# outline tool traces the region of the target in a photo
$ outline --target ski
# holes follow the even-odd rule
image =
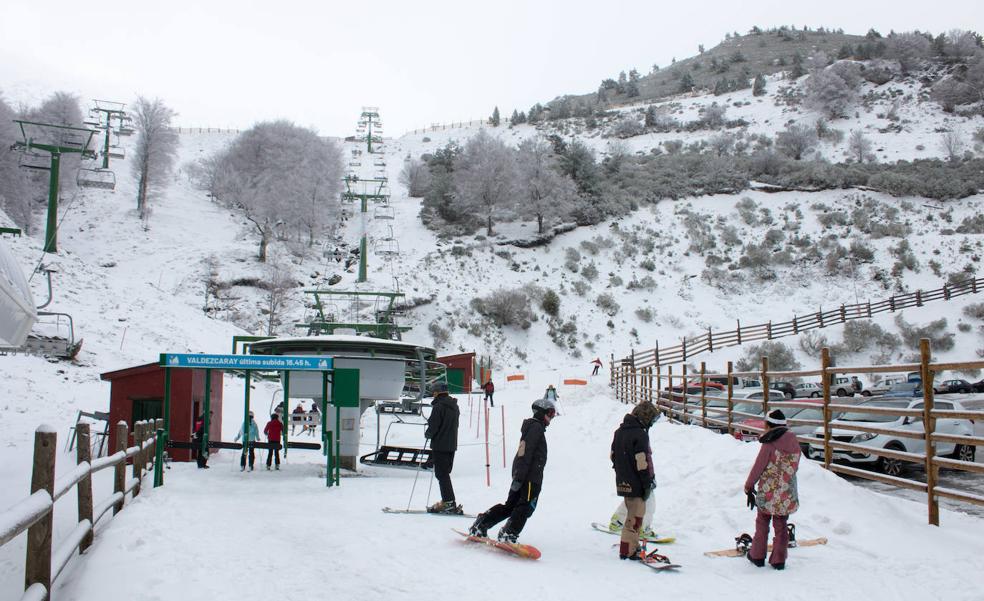
[[[464,513],[461,514],[449,513],[440,513],[430,512],[425,509],[419,510],[400,509],[388,507],[383,507],[382,510],[384,513],[397,514],[423,514],[450,517],[459,517],[475,519],[478,516]]]
[[[742,557],[746,555],[751,537],[746,534],[736,538],[736,548],[705,552],[704,555],[710,557]],[[826,545],[828,540],[825,536],[813,539],[796,540],[790,542],[789,548],[805,547],[821,545]],[[772,552],[772,545],[770,543],[767,552]]]
[[[477,537],[456,529],[451,529],[456,533],[464,537],[469,542],[479,543],[511,554],[522,558],[534,560],[541,558],[541,552],[535,547],[531,545],[520,543],[508,543],[485,537]]]
[[[675,537],[645,537],[641,536],[640,540],[648,543],[661,544],[670,544],[676,541]],[[606,525],[594,522],[590,525],[597,530],[609,534],[620,536],[621,534],[621,530],[612,530]]]

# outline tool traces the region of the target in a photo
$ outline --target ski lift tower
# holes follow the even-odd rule
[[[12,148],[29,154],[38,151],[50,154],[48,204],[44,249],[44,252],[57,253],[57,214],[59,191],[59,170],[61,153],[76,153],[87,159],[95,158],[95,153],[90,147],[95,130],[63,125],[48,124],[21,120],[13,120],[19,127],[23,139],[14,143]]]
[[[95,117],[96,122],[98,123],[97,127],[105,131],[102,169],[109,169],[110,147],[110,141],[112,129],[112,123],[113,119],[118,119],[121,128],[128,117],[125,111],[125,104],[118,102],[94,99],[93,106],[90,110],[90,116]]]
[[[360,216],[361,229],[358,283],[367,282],[367,262],[368,250],[367,217],[369,201],[388,204],[390,198],[383,154],[382,124],[380,120],[378,107],[363,107],[357,127],[357,133],[353,140],[359,143],[365,142],[368,160],[350,163],[350,172],[344,177],[345,189],[342,195],[343,200],[350,202],[359,202],[361,207]],[[375,172],[381,162],[384,169],[381,174]]]

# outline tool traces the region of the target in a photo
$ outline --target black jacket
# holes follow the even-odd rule
[[[431,450],[443,452],[455,452],[457,447],[457,440],[459,417],[460,413],[457,403],[457,399],[449,396],[445,393],[438,396],[432,401],[432,410],[427,420],[428,424],[424,436],[430,440]]]
[[[627,497],[643,497],[643,492],[650,489],[654,479],[654,472],[648,431],[635,415],[627,414],[614,435],[611,450],[611,459],[616,478],[616,488],[618,496]]]
[[[512,474],[513,480],[542,484],[544,470],[547,460],[547,443],[545,437],[546,422],[541,419],[531,417],[523,421],[521,428],[521,437],[518,450],[512,465]]]

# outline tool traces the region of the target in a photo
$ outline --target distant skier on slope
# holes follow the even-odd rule
[[[558,401],[559,397],[554,386],[549,384],[545,392],[543,398],[551,401],[555,403]]]
[[[491,379],[488,379],[482,388],[483,388],[485,395],[484,401],[485,400],[489,401],[490,406],[494,407],[493,395],[494,395],[495,388],[494,384]]]
[[[623,498],[627,509],[627,514],[622,531],[619,553],[620,559],[643,560],[639,540],[643,522],[646,512],[646,502],[650,497],[655,486],[654,468],[648,430],[655,421],[658,415],[656,407],[648,401],[637,404],[624,418],[621,424],[614,434],[610,456],[616,479],[616,493]]]
[[[545,399],[538,399],[532,403],[533,416],[524,420],[521,429],[521,437],[518,450],[512,464],[512,481],[505,503],[496,504],[485,512],[479,514],[468,532],[473,536],[487,537],[488,529],[508,518],[507,522],[498,532],[498,541],[515,543],[527,520],[535,511],[542,486],[544,469],[547,461],[547,443],[545,437],[545,430],[557,413],[555,403]]]
[[[749,509],[757,509],[755,534],[747,556],[748,560],[760,568],[765,564],[770,520],[775,530],[772,553],[768,560],[772,568],[784,570],[789,539],[787,528],[788,516],[798,510],[798,495],[796,475],[801,455],[800,447],[795,434],[787,429],[785,416],[780,409],[769,412],[765,422],[766,432],[758,439],[761,446],[756,460],[746,480],[744,487]]]
[[[594,365],[593,369],[592,376],[598,375],[599,371],[603,364],[600,359],[596,357],[591,363]]]
[[[438,382],[433,385],[434,398],[431,405],[432,409],[424,436],[430,440],[431,458],[429,462],[433,465],[435,476],[439,483],[442,500],[427,508],[430,513],[463,513],[462,507],[456,503],[455,495],[450,476],[457,447],[458,426],[460,411],[457,404],[457,399],[448,395],[448,385],[443,382]]]

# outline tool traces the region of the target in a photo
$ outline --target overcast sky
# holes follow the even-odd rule
[[[533,2],[498,2],[377,0],[373,2],[209,0],[128,1],[8,0],[0,8],[0,93],[13,102],[34,101],[39,94],[61,89],[77,93],[86,101],[91,98],[128,101],[138,95],[161,98],[179,113],[176,125],[245,128],[259,120],[285,118],[332,136],[351,134],[362,105],[380,106],[387,137],[434,123],[486,117],[497,104],[505,115],[562,94],[595,91],[601,80],[634,67],[646,74],[653,65],[696,54],[698,43],[712,48],[729,32],[783,25],[838,28],[863,35],[871,26],[881,31],[972,29],[984,25],[984,1],[825,1],[710,0],[674,3],[624,0]]]

